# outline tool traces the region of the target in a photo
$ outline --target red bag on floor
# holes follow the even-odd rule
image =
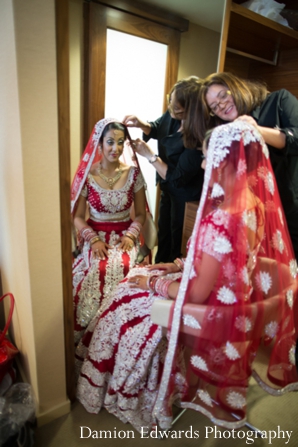
[[[0,331],[0,383],[6,374],[11,370],[14,357],[18,354],[18,350],[9,340],[6,336],[6,334],[10,325],[14,308],[14,297],[10,292],[0,297],[0,302],[3,301],[6,296],[10,296],[10,309],[7,321],[3,331]]]

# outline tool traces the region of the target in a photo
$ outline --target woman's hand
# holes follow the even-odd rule
[[[119,239],[119,244],[118,248],[124,251],[130,251],[134,246],[135,245],[132,239],[126,236],[121,236],[123,237]]]
[[[92,255],[93,253],[93,258],[102,260],[106,257],[108,257],[108,249],[112,248],[110,245],[102,241],[98,241],[91,245]]]
[[[134,127],[139,128],[148,136],[151,130],[151,125],[147,122],[145,122],[139,119],[137,116],[133,115],[127,115],[123,118],[122,122],[128,127]]]
[[[129,287],[132,288],[136,288],[144,290],[149,290],[149,288],[147,284],[148,280],[148,277],[143,275],[137,275],[128,279]]]
[[[237,120],[245,122],[251,125],[252,125],[258,129],[258,126],[256,121],[255,120],[255,119],[248,115],[242,115],[235,119],[236,122]]]
[[[152,265],[148,267],[149,272],[150,271],[155,270],[160,270],[164,272],[161,274],[165,275],[171,273],[176,273],[180,271],[179,267],[174,263],[161,263],[153,265]]]
[[[147,143],[146,143],[142,140],[138,138],[139,139],[134,140],[132,144],[133,150],[138,154],[148,159],[149,160],[152,156],[156,155],[155,154],[151,149]]]

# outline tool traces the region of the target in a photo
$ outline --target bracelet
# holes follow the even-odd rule
[[[89,242],[92,238],[97,236],[97,234],[91,227],[87,226],[84,226],[79,232],[80,237],[87,242]]]
[[[89,242],[90,246],[97,242],[100,242],[98,241],[102,242],[101,238],[98,236],[96,236],[92,238]]]
[[[178,258],[176,258],[173,262],[179,269],[179,270],[183,272],[184,268],[184,261],[182,259]]]
[[[155,284],[158,278],[158,275],[150,275],[152,276],[148,276],[147,281],[147,285],[148,289],[152,291],[153,292],[155,292]]]
[[[155,154],[151,156],[148,160],[149,163],[152,164],[156,162],[158,158],[159,157]]]
[[[131,235],[127,233],[126,232],[125,237],[126,237],[130,238],[133,242],[135,246],[136,241],[134,237]]]
[[[174,282],[172,279],[168,279],[160,277],[159,277],[156,282],[155,285],[155,291],[157,294],[167,298],[169,298],[168,294],[168,290],[171,283]]]

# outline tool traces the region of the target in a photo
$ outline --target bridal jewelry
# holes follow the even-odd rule
[[[101,164],[100,164],[97,171],[99,176],[107,183],[110,189],[113,189],[113,187],[118,180],[119,180],[121,176],[123,171],[121,167],[119,167],[119,169],[115,176],[113,177],[108,177],[104,175],[101,171],[102,167]]]

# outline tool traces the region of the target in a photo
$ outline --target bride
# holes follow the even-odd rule
[[[78,383],[77,396],[88,412],[98,413],[103,407],[124,422],[129,422],[139,431],[156,423],[162,428],[169,428],[172,420],[172,404],[176,404],[202,412],[216,424],[230,428],[238,428],[246,423],[246,395],[252,373],[266,392],[278,395],[298,388],[298,378],[295,363],[295,337],[294,310],[297,287],[297,267],[270,161],[267,147],[258,131],[249,125],[237,121],[214,129],[204,153],[205,177],[202,196],[186,260],[177,259],[174,263],[132,269],[90,324],[78,348],[79,355],[84,358]],[[156,298],[173,301],[171,322],[167,338],[163,337],[162,328],[151,321],[150,314],[151,307]],[[264,345],[267,377],[261,377],[255,370],[254,358]],[[191,305],[193,309],[203,304],[205,309],[203,320],[197,321],[195,312],[186,314],[184,309]],[[274,292],[274,300],[268,299]]]

